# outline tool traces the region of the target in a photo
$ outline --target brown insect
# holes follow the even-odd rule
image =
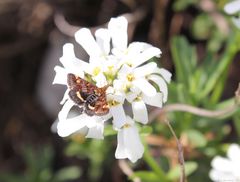
[[[91,116],[96,115],[100,116],[105,115],[109,112],[109,106],[107,102],[106,95],[106,90],[108,87],[108,85],[101,88],[100,88],[89,82],[71,73],[70,72],[67,76],[67,80],[68,86],[70,89],[69,93],[69,97],[74,101],[76,105],[78,105],[82,112],[84,111],[87,115]]]

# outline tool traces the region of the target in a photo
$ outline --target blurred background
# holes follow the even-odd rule
[[[114,153],[116,145],[116,137],[106,128],[106,136],[104,141],[85,139],[81,136],[73,136],[67,139],[60,138],[57,134],[51,131],[51,127],[61,107],[59,103],[63,95],[65,87],[51,84],[55,74],[53,68],[59,63],[58,59],[62,56],[62,46],[69,41],[75,44],[73,36],[75,31],[81,27],[89,27],[93,32],[96,28],[105,26],[111,17],[125,15],[129,21],[129,41],[142,41],[147,42],[161,49],[163,53],[157,63],[173,73],[173,81],[170,85],[169,103],[183,103],[212,110],[230,107],[234,102],[234,93],[240,80],[239,30],[231,23],[230,18],[222,11],[226,0],[172,0],[121,0],[51,0],[47,1],[39,0],[0,0],[0,7],[0,168],[0,182],[53,182],[57,181],[76,182],[105,181],[121,182],[131,180],[123,173],[114,157]],[[176,132],[183,144],[186,161],[190,161],[188,175],[189,181],[210,181],[208,174],[211,159],[218,154],[223,154],[226,150],[225,144],[237,142],[240,135],[239,110],[221,118],[212,118],[200,117],[187,113],[174,112],[168,114]],[[148,144],[151,155],[166,172],[170,172],[178,164],[176,144],[171,134],[165,125],[157,123],[144,128],[142,133]],[[143,159],[136,164],[132,165],[134,171],[151,170],[147,160]],[[78,45],[76,52],[77,57],[85,58]],[[172,176],[172,181],[176,181],[179,175]]]

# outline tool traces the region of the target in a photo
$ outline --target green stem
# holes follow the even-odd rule
[[[151,155],[148,147],[146,143],[144,145],[145,151],[143,157],[143,158],[145,161],[154,172],[158,175],[159,179],[159,181],[164,182],[169,182],[169,181],[166,176],[165,172],[162,170],[158,164]]]

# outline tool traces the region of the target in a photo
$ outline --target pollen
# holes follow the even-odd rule
[[[111,106],[115,106],[119,104],[120,103],[114,100],[110,100],[109,102],[108,100],[108,104]]]
[[[131,61],[129,60],[130,61],[126,61],[126,64],[130,67],[134,66],[133,65]]]
[[[93,75],[96,76],[100,73],[101,69],[100,67],[95,67],[93,70]]]
[[[133,74],[129,74],[126,76],[128,81],[130,81],[130,82],[134,80],[135,78]]]
[[[126,128],[124,129],[129,128],[132,126],[130,124],[126,124],[122,126],[122,128]]]
[[[111,71],[113,71],[114,66],[112,65],[113,66],[108,66],[108,70]]]

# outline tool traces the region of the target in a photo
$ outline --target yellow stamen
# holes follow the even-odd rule
[[[115,106],[119,104],[120,103],[114,100],[110,100],[109,102],[108,100],[108,104],[111,106]]]
[[[124,129],[132,127],[131,126],[131,125],[126,123],[126,124],[121,127]]]
[[[131,80],[132,82],[135,78],[133,74],[128,74],[127,76],[127,80],[131,82]]]

